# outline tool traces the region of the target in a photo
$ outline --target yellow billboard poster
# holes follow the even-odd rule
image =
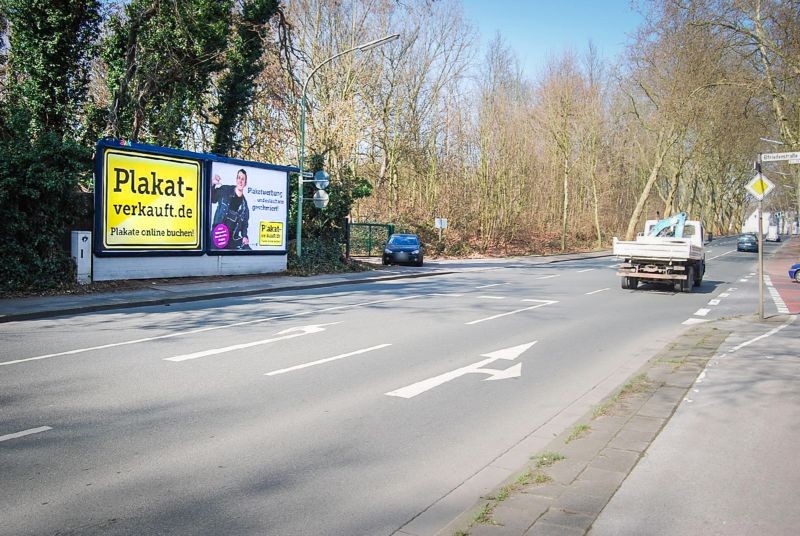
[[[201,201],[201,161],[195,159],[110,148],[103,153],[102,175],[103,207],[103,249],[111,251],[138,250],[200,250],[202,214]]]
[[[284,225],[283,222],[265,221],[261,221],[260,223],[259,244],[266,246],[281,246],[283,243],[283,229]]]

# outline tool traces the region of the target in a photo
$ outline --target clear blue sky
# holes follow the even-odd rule
[[[569,49],[580,55],[586,52],[590,39],[604,59],[613,60],[624,50],[624,46],[643,19],[631,5],[631,0],[463,0],[464,17],[479,31],[482,55],[484,48],[499,32],[507,46],[515,53],[526,76],[534,80],[547,62],[548,58]]]

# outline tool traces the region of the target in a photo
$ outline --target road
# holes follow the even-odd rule
[[[595,405],[691,323],[757,311],[756,254],[737,253],[732,239],[716,240],[707,251],[708,270],[701,286],[688,295],[649,285],[635,291],[621,290],[613,256],[541,265],[529,257],[491,263],[447,264],[449,273],[430,277],[83,315],[0,325],[0,506],[2,535],[81,534],[217,534],[332,535],[431,534],[519,467],[534,450]],[[395,268],[436,272],[446,265],[429,262],[424,268]]]

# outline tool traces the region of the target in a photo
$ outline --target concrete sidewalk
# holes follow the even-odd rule
[[[800,431],[800,323],[793,317],[772,317],[764,322],[748,317],[726,322],[716,329],[731,331],[720,349],[685,396],[675,413],[594,523],[589,533],[593,536],[620,535],[756,535],[795,535],[800,527],[798,496],[800,489],[800,465],[796,462]]]

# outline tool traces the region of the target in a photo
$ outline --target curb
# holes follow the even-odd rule
[[[585,535],[597,518],[671,417],[701,373],[731,332],[720,327],[720,321],[695,326],[655,355],[599,406],[584,415],[570,428],[562,432],[518,472],[438,532],[438,536],[486,536]]]

